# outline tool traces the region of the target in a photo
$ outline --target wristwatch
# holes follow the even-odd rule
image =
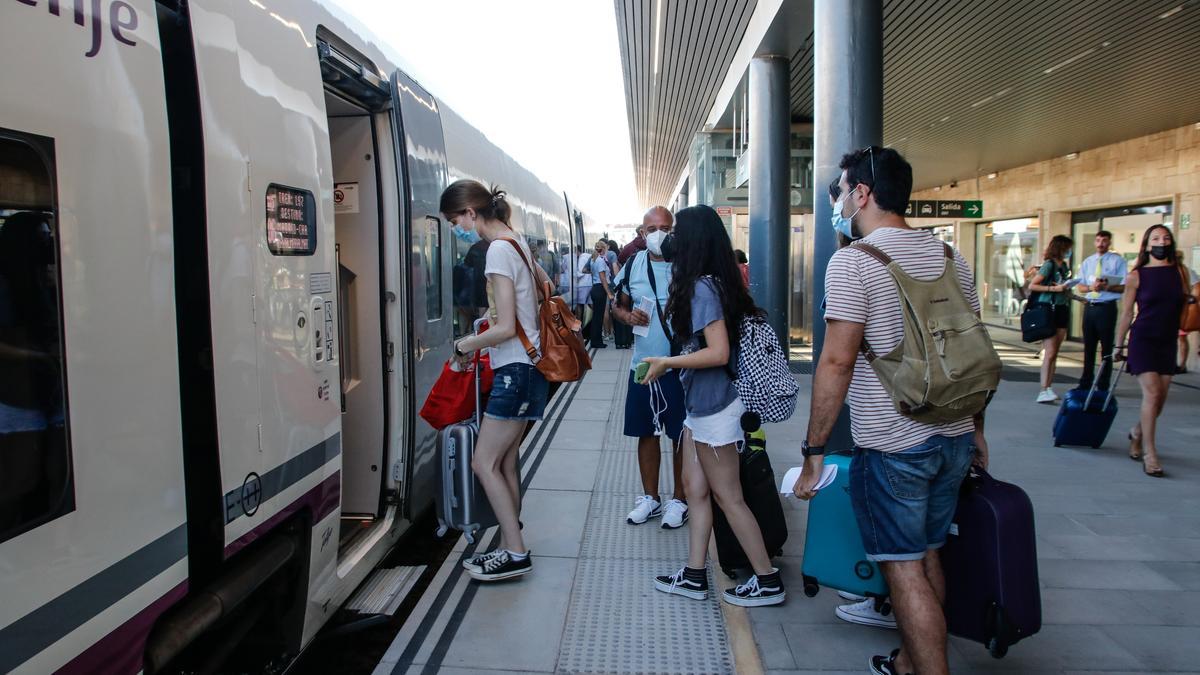
[[[463,357],[467,354],[460,350],[459,341],[455,341],[453,344],[453,351],[456,356]]]
[[[814,455],[819,456],[825,454],[825,446],[810,446],[805,438],[801,446],[802,456],[806,458]]]

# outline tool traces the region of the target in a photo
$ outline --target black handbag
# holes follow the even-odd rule
[[[1054,324],[1054,309],[1052,305],[1044,303],[1027,303],[1021,317],[1022,340],[1026,342],[1037,342],[1055,336],[1057,329]]]

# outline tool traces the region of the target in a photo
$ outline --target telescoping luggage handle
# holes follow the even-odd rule
[[[1117,370],[1106,396],[1102,411],[1106,410],[1114,394],[1121,375],[1124,372],[1127,361],[1122,363],[1121,368]],[[1090,407],[1090,403],[1097,389],[1098,383],[1101,378],[1095,377],[1083,407],[1083,411],[1087,411]],[[1101,372],[1104,367],[1104,361],[1107,361],[1111,372],[1114,366],[1113,354],[1102,357]]]
[[[482,421],[481,398],[481,377],[480,373],[481,363],[481,357],[482,349],[475,351],[474,360],[474,383],[475,405],[475,419],[477,427],[481,426]],[[473,330],[475,335],[479,335],[481,326],[488,321],[486,318],[478,318],[473,323]]]

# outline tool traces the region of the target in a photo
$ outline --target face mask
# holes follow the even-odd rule
[[[666,232],[660,231],[655,231],[647,234],[645,238],[648,250],[653,254],[657,256],[661,256],[663,255],[661,246],[664,239],[668,236]]]
[[[835,202],[831,219],[833,229],[847,238],[852,240],[862,238],[853,234],[853,224],[851,219],[861,211],[861,207],[848,217],[842,216],[842,214],[848,194]],[[850,191],[851,193],[858,188],[856,187]]]
[[[1174,247],[1173,245],[1157,245],[1155,246],[1151,246],[1149,250],[1151,256],[1158,260],[1165,260],[1173,253]]]
[[[480,239],[478,233],[473,230],[469,230],[457,224],[453,226],[452,231],[456,238],[469,244],[477,243]]]
[[[666,262],[670,262],[674,259],[677,253],[675,235],[673,233],[665,235],[660,244],[660,254]]]
[[[1068,261],[1072,258],[1073,251],[1068,250],[1064,255],[1064,261]]]

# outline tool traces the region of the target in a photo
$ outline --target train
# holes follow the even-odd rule
[[[164,673],[246,635],[287,661],[298,655],[432,503],[437,478],[436,432],[416,414],[476,310],[456,302],[455,275],[474,244],[438,213],[439,194],[453,179],[472,178],[507,189],[517,227],[548,271],[599,228],[570,197],[525,169],[410,76],[396,52],[335,4],[321,0],[0,0],[0,467],[0,673]]]

